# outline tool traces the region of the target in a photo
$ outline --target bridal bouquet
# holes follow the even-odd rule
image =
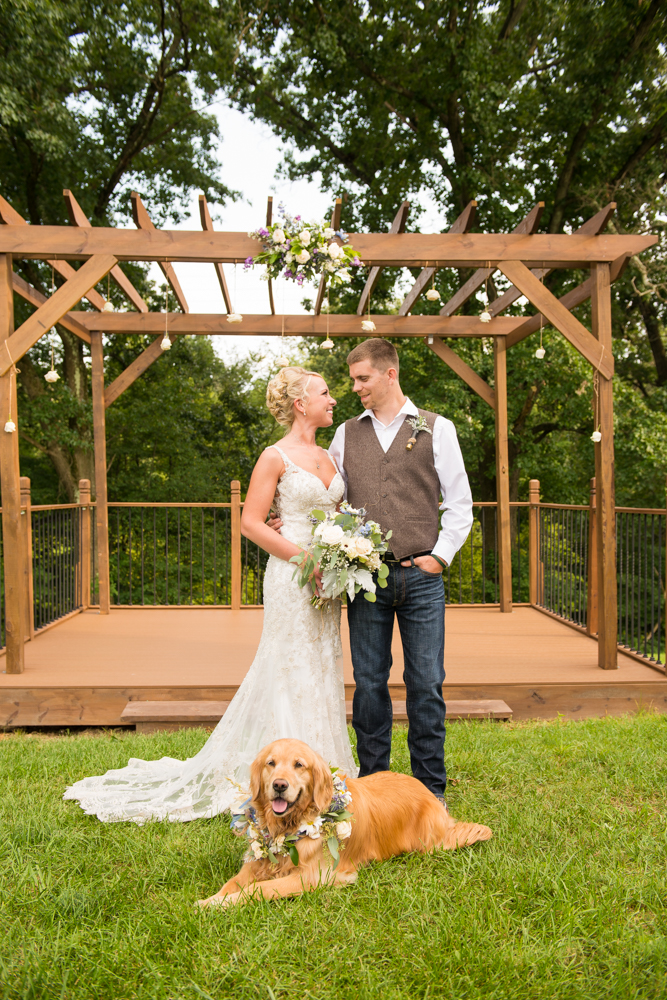
[[[383,537],[379,524],[374,521],[364,521],[366,510],[352,508],[347,502],[343,502],[339,513],[311,510],[310,519],[313,524],[313,541],[304,561],[303,556],[294,556],[290,561],[298,564],[295,570],[299,585],[303,587],[308,583],[318,564],[322,573],[322,596],[314,595],[310,602],[316,607],[322,607],[326,601],[339,597],[344,603],[363,590],[365,599],[375,603],[376,583],[371,575],[377,571],[377,587],[386,588],[389,569],[381,560],[381,555],[387,551],[391,530]]]
[[[257,255],[248,257],[245,261],[245,269],[251,268],[256,264],[265,264],[264,280],[272,279],[281,276],[295,281],[300,285],[323,274],[327,277],[330,288],[347,283],[352,279],[349,267],[360,267],[362,263],[358,255],[347,242],[347,235],[340,231],[335,231],[324,222],[304,223],[299,215],[291,217],[281,204],[279,220],[266,227],[262,227],[247,235],[264,243],[264,250]],[[338,243],[334,237],[339,237],[343,245]]]

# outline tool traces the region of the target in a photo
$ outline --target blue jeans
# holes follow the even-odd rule
[[[360,592],[348,606],[348,618],[354,675],[356,688],[353,703],[353,724],[356,734],[361,776],[389,769],[392,731],[392,707],[388,683],[392,663],[391,646],[395,614],[398,619],[404,654],[404,681],[406,688],[409,729],[408,740],[413,775],[435,794],[443,795],[446,784],[444,752],[446,710],[442,692],[444,677],[444,583],[441,575],[428,573],[415,566],[403,567],[398,563],[388,563],[389,572],[387,589],[377,588],[375,604],[366,601]]]

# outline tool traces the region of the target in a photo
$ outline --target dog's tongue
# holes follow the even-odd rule
[[[287,801],[281,798],[276,798],[272,803],[274,813],[280,814],[284,813],[288,805]]]

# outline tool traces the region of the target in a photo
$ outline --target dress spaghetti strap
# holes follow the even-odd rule
[[[277,444],[272,444],[274,445],[268,446],[266,450],[269,450],[269,448],[274,448],[279,454],[283,461],[285,465],[286,471],[291,466],[295,466],[295,463],[287,455]]]

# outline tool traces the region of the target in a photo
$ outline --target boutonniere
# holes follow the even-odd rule
[[[410,437],[406,445],[406,450],[411,450],[416,442],[416,437],[419,432],[424,431],[432,435],[432,430],[428,425],[426,418],[422,416],[415,416],[406,418],[406,422],[410,424],[413,429],[413,436]]]

